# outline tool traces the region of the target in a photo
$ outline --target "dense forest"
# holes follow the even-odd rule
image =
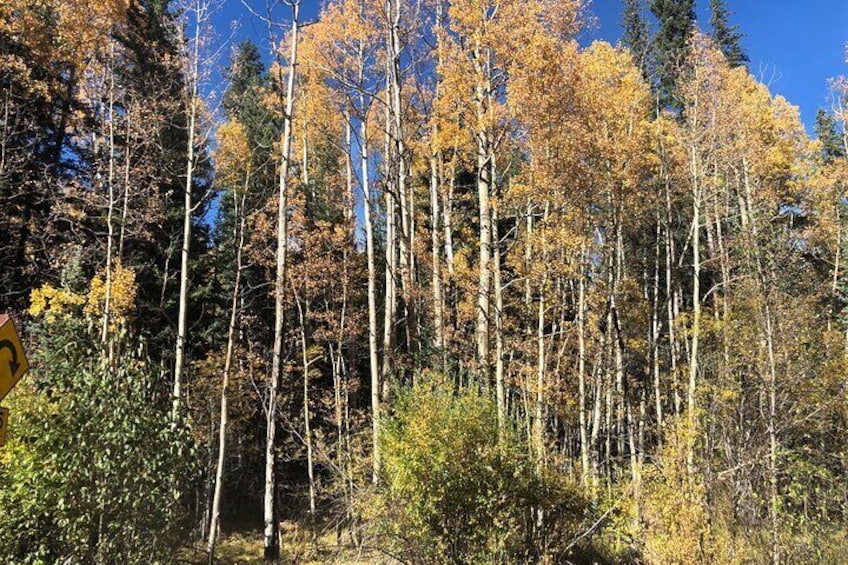
[[[586,0],[326,0],[314,18],[312,0],[247,1],[260,41],[228,41],[213,24],[224,0],[0,0],[0,313],[9,312],[22,334],[32,369],[3,402],[11,411],[7,443],[0,450],[0,561],[27,564],[200,563],[626,563],[663,564],[846,563],[848,539],[848,80],[835,78],[810,136],[795,108],[750,71],[742,34],[724,0],[709,0],[710,22],[697,23],[695,0],[624,0],[620,44],[579,41],[595,19]]]

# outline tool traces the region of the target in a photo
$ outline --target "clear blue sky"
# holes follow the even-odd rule
[[[848,75],[848,66],[845,62],[845,45],[848,40],[848,0],[727,0],[728,7],[733,11],[732,22],[737,24],[744,35],[742,43],[751,61],[749,67],[753,74],[770,85],[772,92],[783,95],[793,104],[800,106],[802,117],[810,133],[818,107],[827,106],[828,79],[840,75]],[[601,39],[616,41],[620,35],[622,0],[594,0],[592,9],[598,20],[596,29],[585,32],[582,40]],[[709,0],[697,0],[699,27],[709,29]]]
[[[728,0],[728,6],[733,11],[732,22],[738,24],[745,37],[742,42],[751,60],[750,70],[770,86],[773,92],[783,95],[793,104],[800,106],[803,119],[810,132],[818,108],[827,105],[828,79],[843,74],[848,75],[848,66],[845,62],[845,45],[848,40],[848,0]],[[267,31],[264,24],[251,16],[240,0],[227,0],[224,8],[217,16],[215,24],[221,37],[228,37],[231,24],[237,22],[233,40],[251,37],[267,52]],[[596,38],[616,42],[621,34],[620,21],[623,0],[594,0],[591,8],[596,18],[596,26],[582,33],[581,42],[587,43]],[[324,0],[301,0],[303,21],[314,19]],[[708,0],[697,0],[699,24],[703,30],[709,27]],[[258,11],[265,11],[265,0],[245,0]],[[289,11],[282,5],[275,14],[279,20],[287,20]]]

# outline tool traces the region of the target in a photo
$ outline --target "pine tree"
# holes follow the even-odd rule
[[[740,45],[742,34],[737,31],[738,26],[729,24],[730,13],[723,0],[710,0],[711,19],[710,21],[713,31],[713,38],[719,48],[725,56],[731,67],[737,67],[749,62],[749,58]]]
[[[642,72],[644,77],[648,78],[648,74],[650,59],[650,36],[647,24],[642,13],[642,0],[625,0],[625,9],[623,15],[623,35],[621,41],[622,45],[628,48],[632,53],[636,64]]]
[[[822,145],[822,154],[825,162],[831,162],[834,160],[845,156],[845,152],[841,137],[838,131],[836,122],[833,116],[824,109],[819,109],[817,113],[814,129],[817,136]]]
[[[658,30],[653,42],[653,56],[656,62],[656,67],[658,78],[658,95],[662,106],[678,107],[677,94],[677,83],[687,58],[688,43],[695,24],[695,7],[694,0],[652,0],[650,7],[659,24]]]

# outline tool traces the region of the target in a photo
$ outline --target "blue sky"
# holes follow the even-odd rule
[[[848,0],[727,0],[727,4],[733,13],[732,23],[737,23],[744,36],[742,43],[751,61],[749,67],[752,73],[770,86],[773,93],[784,95],[792,104],[800,106],[802,117],[810,133],[818,107],[827,106],[828,79],[843,74],[848,76],[848,66],[845,62],[845,45],[848,40]],[[598,20],[596,29],[585,32],[582,40],[601,39],[616,41],[620,35],[621,0],[595,0],[592,9]],[[709,27],[709,0],[697,0],[699,25],[703,30]]]
[[[729,7],[734,13],[732,21],[738,25],[744,34],[743,45],[751,60],[749,67],[754,74],[770,85],[772,92],[785,96],[791,103],[800,106],[803,120],[810,132],[818,108],[827,105],[828,79],[848,72],[848,66],[845,62],[845,45],[848,40],[848,0],[728,0]],[[251,37],[267,52],[267,33],[264,24],[252,17],[240,0],[227,0],[223,10],[217,15],[215,24],[221,37],[229,37],[231,23],[236,22],[234,40]],[[616,42],[621,34],[620,21],[623,0],[594,0],[591,8],[596,18],[596,26],[583,32],[580,42],[587,43],[597,38]],[[314,19],[324,0],[302,0],[302,21]],[[709,28],[708,0],[697,0],[699,25],[704,29]],[[244,0],[260,11],[265,11],[265,0]],[[288,18],[288,9],[284,6],[279,8],[276,15],[281,20]]]

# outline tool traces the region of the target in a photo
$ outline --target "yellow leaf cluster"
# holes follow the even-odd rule
[[[135,271],[130,268],[125,268],[118,262],[111,274],[110,312],[111,316],[110,325],[117,327],[123,324],[134,308],[137,291],[136,276]],[[99,273],[91,280],[84,313],[89,316],[98,317],[103,315],[105,304],[107,287],[104,273]]]
[[[217,130],[217,138],[218,142],[215,155],[217,178],[222,185],[236,193],[240,193],[245,183],[245,178],[250,174],[252,166],[252,157],[246,132],[241,122],[235,118],[221,124]]]
[[[28,313],[35,318],[44,318],[47,323],[52,323],[58,320],[78,315],[80,307],[86,303],[86,297],[66,289],[58,289],[46,283],[39,288],[32,291],[30,299],[31,304]]]

